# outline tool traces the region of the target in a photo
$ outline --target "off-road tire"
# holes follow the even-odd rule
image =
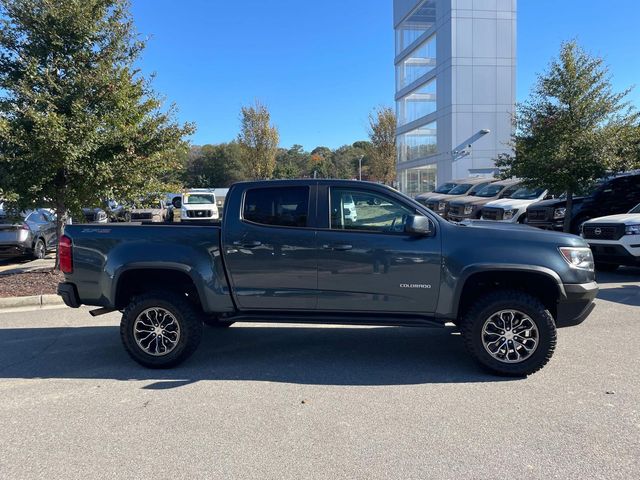
[[[461,328],[466,348],[472,356],[483,366],[494,373],[506,376],[524,376],[532,374],[545,366],[552,356],[555,349],[557,336],[555,323],[551,314],[539,300],[530,294],[515,290],[499,290],[482,297],[473,304],[463,317],[461,324]],[[485,321],[495,313],[499,311],[510,309],[517,310],[528,315],[537,327],[539,336],[538,344],[534,352],[529,357],[518,363],[505,363],[492,357],[483,346],[482,339],[482,331]]]
[[[595,264],[595,268],[597,271],[608,272],[612,272],[618,269],[620,265],[619,264],[609,263],[604,263],[596,262]]]
[[[221,320],[213,315],[213,317],[209,316],[203,316],[202,319],[203,324],[209,327],[216,328],[227,328],[234,324],[234,321],[229,321]]]
[[[124,311],[120,326],[120,333],[123,344],[128,354],[137,362],[145,367],[157,369],[168,368],[178,365],[192,355],[197,348],[202,338],[202,329],[201,314],[188,299],[172,292],[156,291],[134,297]],[[174,316],[180,327],[180,335],[177,346],[165,356],[154,356],[147,353],[137,345],[133,332],[133,327],[137,317],[145,310],[153,307],[159,307],[167,310]]]

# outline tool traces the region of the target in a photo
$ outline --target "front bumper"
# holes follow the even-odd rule
[[[593,310],[595,306],[594,300],[599,290],[596,281],[582,284],[564,284],[564,288],[567,296],[558,302],[556,316],[556,326],[559,328],[577,325],[583,322]]]
[[[527,224],[533,227],[549,230],[559,231],[563,231],[564,227],[564,218],[559,220],[549,221],[534,221],[526,220]]]
[[[640,239],[637,244],[632,244],[627,248],[623,245],[619,243],[606,243],[602,242],[596,243],[588,240],[589,244],[594,256],[595,261],[599,263],[605,263],[632,266],[640,265]],[[639,253],[637,255],[633,254],[637,252]],[[633,250],[633,253],[629,250]]]
[[[72,308],[79,308],[81,304],[75,284],[65,282],[63,283],[59,283],[57,291],[59,296],[61,296],[63,300],[66,305]]]

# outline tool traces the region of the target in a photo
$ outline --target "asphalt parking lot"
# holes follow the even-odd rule
[[[148,371],[129,360],[120,344],[117,313],[92,319],[87,310],[56,309],[0,314],[0,478],[246,478],[299,479],[554,478],[564,479],[637,478],[640,453],[640,269],[621,269],[619,273],[600,275],[601,291],[596,310],[583,325],[559,331],[559,345],[549,366],[527,379],[505,379],[486,374],[468,358],[459,336],[451,331],[402,328],[314,327],[242,324],[223,331],[207,329],[199,351],[185,365],[170,371]]]

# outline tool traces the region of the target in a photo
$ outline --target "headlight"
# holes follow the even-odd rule
[[[594,262],[592,253],[589,247],[560,247],[559,250],[565,260],[570,266],[570,267],[582,270],[594,271]]]
[[[438,211],[442,211],[446,209],[446,202],[439,202],[437,205],[437,209]]]
[[[99,212],[98,217],[101,220],[103,220],[107,218],[107,216],[105,212]]]
[[[553,219],[561,219],[565,217],[566,209],[566,208],[562,207],[564,208],[556,208],[554,211]]]
[[[473,205],[465,205],[464,209],[464,213],[465,215],[469,215],[473,213],[476,207]]]
[[[625,235],[640,235],[640,224],[635,224],[637,225],[627,225],[625,228]]]
[[[517,213],[518,211],[518,209],[511,209],[509,210],[504,210],[503,217],[503,219],[508,220],[512,219]]]

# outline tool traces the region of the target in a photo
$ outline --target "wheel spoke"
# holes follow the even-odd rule
[[[149,355],[156,356],[161,356],[166,355],[175,349],[180,339],[180,325],[174,315],[169,311],[161,307],[157,307],[147,309],[140,313],[134,322],[133,329],[134,338],[139,348]]]
[[[482,330],[482,341],[485,349],[492,357],[501,362],[508,363],[518,363],[528,359],[538,346],[538,330],[534,321],[527,315],[521,311],[508,309],[496,312],[485,321]]]

